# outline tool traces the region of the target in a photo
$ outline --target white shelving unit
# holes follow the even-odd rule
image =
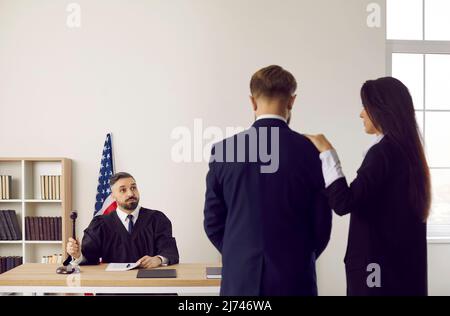
[[[65,254],[65,249],[67,238],[70,232],[70,214],[72,207],[72,199],[71,160],[66,158],[0,158],[0,174],[5,175],[12,175],[12,199],[8,200],[0,200],[0,210],[8,209],[15,210],[19,218],[19,223],[22,234],[22,240],[0,241],[0,256],[23,256],[23,263],[40,262],[42,256],[47,256],[55,254]],[[47,241],[25,240],[25,216],[62,216],[62,240],[56,241]],[[40,175],[61,175],[61,200],[42,200],[40,189]]]

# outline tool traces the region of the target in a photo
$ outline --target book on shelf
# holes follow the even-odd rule
[[[6,213],[8,215],[9,219],[9,223],[12,230],[14,236],[14,240],[20,240],[22,239],[22,235],[18,220],[16,213],[14,210],[7,210]]]
[[[53,200],[55,199],[54,191],[55,187],[54,178],[53,176],[49,176],[50,182],[49,186],[50,188],[50,199]]]
[[[57,176],[53,176],[53,191],[54,199],[56,200],[58,199],[57,194],[57,188],[56,190],[57,184]]]
[[[12,176],[7,176],[6,191],[6,197],[7,199],[11,199],[11,192],[12,180]]]
[[[12,176],[6,175],[0,175],[0,199],[3,200],[7,200],[11,199],[11,192]]]
[[[6,241],[7,240],[14,240],[13,235],[12,228],[9,223],[7,213],[3,211],[1,211],[0,214],[4,223],[3,227],[5,228],[5,233],[7,237]]]
[[[48,235],[50,238],[50,240],[56,240],[56,239],[53,232],[54,227],[53,223],[53,219],[49,217],[48,219],[47,217],[48,225]]]
[[[61,176],[56,176],[56,199],[59,200],[61,199]]]
[[[4,256],[0,257],[0,274],[12,269],[22,264],[23,262],[23,258],[20,256],[13,256],[3,257]]]
[[[5,186],[4,176],[2,174],[0,177],[0,196],[2,200],[5,199],[6,194],[5,193],[5,188],[6,184]]]
[[[37,224],[38,240],[43,240],[43,230],[42,221],[42,217],[38,217],[36,218],[37,220]]]
[[[56,178],[58,177],[54,176],[53,177],[53,189],[54,199],[58,199],[56,190],[57,182]]]
[[[22,240],[22,235],[17,216],[15,210],[0,210],[0,240]]]
[[[54,183],[53,179],[54,180],[53,176],[49,176],[49,198],[50,200],[54,200]]]
[[[51,190],[52,185],[51,180],[51,176],[46,176],[47,178],[47,199],[50,200],[52,199]]]
[[[59,175],[41,175],[40,178],[40,183],[41,199],[44,200],[60,200],[61,198],[61,176]]]
[[[42,200],[46,199],[44,197],[44,190],[43,192],[44,184],[44,176],[42,175],[40,175],[40,199]]]
[[[58,239],[61,240],[62,240],[62,217],[58,217],[58,224],[57,226],[59,231],[58,232],[58,237],[59,235]]]
[[[48,217],[42,217],[43,234],[43,240],[51,240],[48,235],[49,229]]]
[[[36,238],[35,228],[34,221],[34,217],[27,217],[25,218],[26,224],[28,221],[29,229],[29,233],[30,231],[29,238],[26,239],[28,240],[35,240]]]
[[[26,232],[28,228],[28,233],[26,233],[26,240],[56,241],[62,240],[61,229],[62,221],[62,217],[31,217],[27,216],[25,218],[25,222]]]
[[[49,183],[49,178],[48,176],[44,176],[44,198],[45,200],[49,199],[49,193],[48,195],[49,189],[48,191]]]
[[[8,229],[7,226],[6,219],[5,219],[3,214],[0,211],[0,240],[8,240],[9,233],[7,234],[6,230]]]
[[[37,229],[38,233],[38,240],[44,240],[44,235],[43,228],[42,217],[37,217],[37,221],[38,225]]]
[[[29,218],[27,217],[25,217],[25,240],[30,240],[31,236],[30,231],[30,227]]]

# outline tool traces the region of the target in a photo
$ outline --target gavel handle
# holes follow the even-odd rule
[[[72,238],[76,240],[76,236],[75,225],[76,219],[72,219]],[[63,266],[68,266],[72,260],[72,257],[71,256],[67,256],[66,260],[63,262]]]
[[[76,236],[75,225],[75,220],[73,220],[72,223],[72,238],[76,240]]]

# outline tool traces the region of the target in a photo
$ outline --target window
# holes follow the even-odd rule
[[[399,79],[407,85],[412,94],[416,111],[416,118],[423,137],[431,175],[433,196],[431,214],[428,224],[428,234],[429,240],[450,242],[450,0],[387,0],[387,73]]]

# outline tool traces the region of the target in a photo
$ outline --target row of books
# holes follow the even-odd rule
[[[51,256],[42,256],[41,261],[41,263],[46,264],[54,264],[52,263],[62,264],[63,260],[62,258],[62,254],[55,254]]]
[[[25,219],[25,232],[26,240],[43,240],[47,241],[56,240],[62,240],[62,217],[30,217],[26,216]]]
[[[49,175],[41,175],[40,178],[41,200],[60,200],[61,198],[61,176]]]
[[[0,210],[0,240],[22,240],[22,235],[16,213],[14,210]]]
[[[11,195],[11,190],[12,176],[6,175],[0,175],[0,199],[3,200],[9,200]]]
[[[0,274],[1,274],[18,266],[22,264],[23,262],[23,258],[19,256],[9,256],[7,257],[0,257]]]

